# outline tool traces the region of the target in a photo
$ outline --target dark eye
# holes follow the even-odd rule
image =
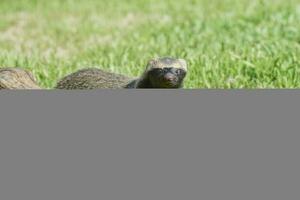
[[[179,69],[178,69],[174,72],[177,74],[181,74],[181,70]]]
[[[157,75],[163,74],[163,70],[159,68],[156,68],[152,70],[148,73],[152,74]]]
[[[157,72],[161,74],[165,72],[164,69],[159,68],[158,67]]]

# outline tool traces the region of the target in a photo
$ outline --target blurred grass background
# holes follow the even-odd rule
[[[22,67],[33,72],[40,85],[46,88],[52,88],[58,79],[78,69],[89,67],[96,67],[137,77],[143,70],[148,60],[153,57],[164,56],[171,56],[185,58],[189,64],[189,73],[185,83],[185,88],[299,88],[300,84],[300,0],[162,0],[43,0],[0,0],[0,67]]]

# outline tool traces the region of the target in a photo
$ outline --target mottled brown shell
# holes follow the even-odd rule
[[[0,90],[3,89],[17,90],[18,89],[41,89],[36,82],[36,81],[31,73],[23,69],[19,68],[0,68]]]
[[[75,72],[61,79],[57,84],[56,89],[78,90],[95,89],[101,89],[99,88],[108,89],[114,89],[121,88],[131,81],[132,79],[126,76],[109,72],[100,69],[94,68],[86,68],[88,69],[83,69]]]

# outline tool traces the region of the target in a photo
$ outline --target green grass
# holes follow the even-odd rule
[[[17,66],[32,70],[40,85],[46,88],[52,88],[59,78],[78,69],[89,67],[96,67],[133,76],[137,76],[142,72],[147,61],[152,57],[165,56],[183,57],[189,62],[189,73],[185,83],[185,88],[300,88],[300,0],[144,0],[20,0],[16,1],[8,0],[0,0],[0,67],[7,67]]]

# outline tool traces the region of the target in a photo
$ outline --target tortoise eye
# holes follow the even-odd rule
[[[177,74],[181,74],[181,70],[179,69],[178,69],[174,72]]]
[[[159,69],[158,67],[157,72],[162,73],[160,72],[164,72],[164,69],[160,68]]]
[[[159,74],[163,73],[163,69],[159,68],[156,68],[152,70],[151,69],[150,73],[155,74]]]

